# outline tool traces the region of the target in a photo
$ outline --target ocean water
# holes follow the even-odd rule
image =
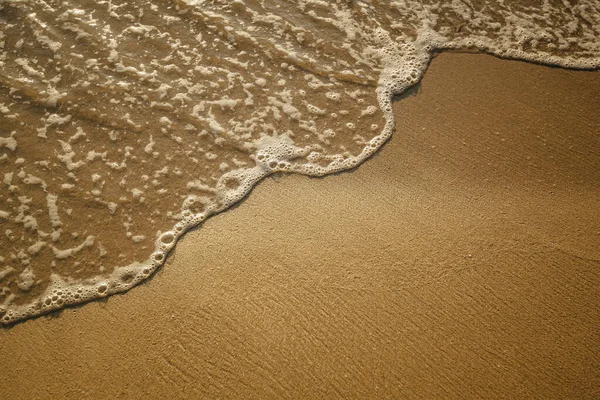
[[[243,199],[258,181],[278,171],[320,176],[355,167],[374,153],[393,134],[392,98],[421,80],[434,53],[446,50],[474,51],[568,68],[595,69],[600,67],[600,3],[593,1],[424,1],[220,0],[78,1],[6,0],[0,3],[0,252],[0,322],[6,324],[126,290],[140,283],[161,266],[179,238],[188,230]]]

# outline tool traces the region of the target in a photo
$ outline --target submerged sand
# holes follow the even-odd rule
[[[600,136],[600,72],[571,71],[471,54],[443,54],[434,60],[419,88],[396,103],[397,131],[381,152],[354,171],[320,179],[294,175],[268,178],[239,206],[206,222],[201,228],[188,234],[153,279],[128,293],[62,312],[58,318],[43,317],[0,330],[0,370],[3,376],[2,398],[133,398],[545,398],[594,398],[600,395],[600,291]]]

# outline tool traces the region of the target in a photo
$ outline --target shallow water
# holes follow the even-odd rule
[[[261,178],[278,171],[323,175],[357,166],[378,149],[392,133],[391,98],[418,82],[435,52],[447,49],[478,50],[501,56],[572,68],[598,68],[600,64],[600,6],[591,1],[578,3],[525,1],[515,6],[496,2],[334,1],[177,1],[90,2],[7,1],[0,6],[0,180],[0,318],[6,324],[62,307],[130,289],[159,267],[182,233],[242,199]]]

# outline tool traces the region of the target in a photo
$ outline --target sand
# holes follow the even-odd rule
[[[565,70],[471,54],[443,54],[435,59],[420,86],[395,104],[399,127],[392,140],[375,156],[354,171],[320,179],[297,176],[266,178],[240,206],[213,218],[183,239],[165,266],[151,280],[128,293],[0,330],[0,370],[3,378],[1,398],[395,398],[490,398],[591,399],[600,397],[600,155],[600,73]]]

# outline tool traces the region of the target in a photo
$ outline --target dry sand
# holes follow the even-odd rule
[[[42,317],[0,331],[1,398],[256,398],[584,398],[600,398],[600,103],[600,72],[576,72],[470,54],[442,54],[433,62],[418,91],[396,103],[398,129],[390,144],[355,171],[321,179],[289,175],[265,180],[240,206],[214,218],[182,240],[166,266],[150,281],[128,293],[63,312],[58,318]]]

